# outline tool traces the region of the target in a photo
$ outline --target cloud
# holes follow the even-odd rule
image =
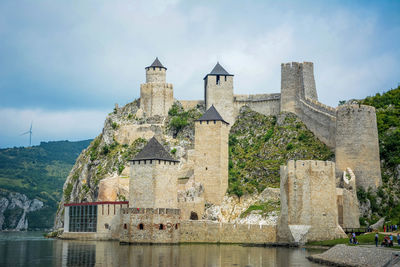
[[[129,0],[107,1],[97,0],[72,3],[68,1],[19,1],[5,0],[0,3],[0,109],[42,110],[47,113],[77,110],[108,110],[114,103],[125,104],[139,97],[140,84],[145,81],[145,68],[158,56],[167,69],[167,81],[174,84],[174,96],[179,99],[203,99],[203,78],[218,61],[230,72],[234,74],[235,94],[275,93],[280,91],[280,63],[295,61],[313,61],[318,93],[323,103],[335,106],[339,100],[364,97],[395,86],[399,83],[400,70],[397,65],[400,59],[400,51],[397,46],[400,38],[400,19],[396,12],[400,7],[399,2],[369,3],[362,1],[340,2],[312,1],[220,1],[216,2],[198,1],[133,1]],[[6,128],[16,127],[10,124]]]
[[[59,111],[36,109],[21,109],[2,108],[0,111],[0,125],[7,125],[0,132],[0,147],[7,147],[11,145],[16,146],[25,146],[29,145],[29,135],[20,135],[28,130],[32,121],[33,128],[32,144],[37,145],[42,141],[67,140],[81,140],[94,138],[101,132],[107,112],[100,110],[71,110]]]

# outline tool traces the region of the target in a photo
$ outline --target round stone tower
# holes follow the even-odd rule
[[[140,99],[140,108],[144,111],[145,115],[149,117],[158,115],[159,116],[167,116],[168,112],[174,101],[173,96],[173,88],[172,84],[166,83],[166,72],[167,68],[162,65],[157,57],[152,64],[146,68],[146,84],[141,84]]]
[[[369,187],[375,189],[382,184],[381,176],[379,152],[378,135],[375,108],[370,106],[362,105],[344,105],[338,107],[337,111],[336,132],[336,149],[335,153],[336,159],[336,173],[338,177],[341,174],[348,168],[352,169],[356,177],[356,181],[357,187],[363,187],[366,191]]]
[[[155,60],[150,66],[149,66],[145,68],[146,70],[146,83],[166,83],[166,72],[167,68],[162,65],[157,56]]]

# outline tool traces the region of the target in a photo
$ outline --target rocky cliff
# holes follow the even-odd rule
[[[43,202],[37,199],[29,199],[26,195],[18,193],[12,193],[0,192],[0,230],[14,230],[18,231],[23,230],[28,230],[29,226],[28,214],[38,210],[42,209],[44,205]]]

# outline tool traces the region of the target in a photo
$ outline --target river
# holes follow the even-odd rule
[[[69,241],[43,238],[43,233],[37,232],[0,232],[0,266],[128,266],[152,266],[156,267],[179,266],[191,267],[204,266],[255,266],[321,266],[310,262],[304,257],[321,251],[308,250],[303,248],[261,247],[247,247],[236,245],[196,244],[166,245],[121,245],[117,242],[105,241]]]

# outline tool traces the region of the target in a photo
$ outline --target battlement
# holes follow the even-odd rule
[[[312,169],[319,170],[321,169],[334,170],[335,166],[335,163],[331,161],[308,160],[289,160],[287,163],[287,170],[290,172],[294,172],[299,170]]]
[[[305,98],[300,100],[301,101],[303,101],[310,106],[318,111],[325,113],[326,113],[332,116],[336,116],[337,109],[324,104],[314,99],[313,99],[306,97]]]
[[[338,115],[344,115],[357,112],[360,113],[364,112],[371,113],[375,114],[375,109],[373,106],[363,105],[351,104],[353,105],[343,105],[338,107],[337,110]]]
[[[234,102],[259,102],[275,100],[280,100],[281,94],[279,93],[275,93],[271,94],[252,94],[254,95],[248,94],[238,95],[234,95]]]

